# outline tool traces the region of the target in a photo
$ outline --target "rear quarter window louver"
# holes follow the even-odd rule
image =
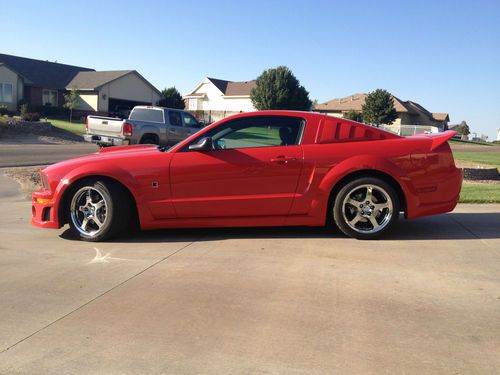
[[[369,126],[343,120],[335,119],[331,120],[327,119],[328,120],[322,120],[318,130],[317,143],[355,142],[358,141],[375,140],[386,139],[387,135],[383,132],[375,128]]]

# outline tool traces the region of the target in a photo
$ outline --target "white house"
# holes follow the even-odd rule
[[[251,81],[237,82],[211,78],[207,77],[189,93],[183,96],[188,110],[194,112],[197,117],[205,119],[205,121],[210,122],[216,121],[229,115],[243,112],[256,111],[250,99],[250,93],[252,89],[256,84],[255,80]]]

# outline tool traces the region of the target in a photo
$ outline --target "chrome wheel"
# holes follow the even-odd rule
[[[78,190],[73,196],[70,207],[71,219],[74,226],[81,234],[92,237],[98,235],[102,230],[107,221],[108,205],[102,191],[96,187],[85,186]]]
[[[372,184],[364,184],[353,187],[346,195],[342,204],[342,212],[345,223],[353,230],[359,233],[368,234],[374,234],[384,229],[389,223],[393,215],[394,206],[391,198],[388,192],[382,187]]]

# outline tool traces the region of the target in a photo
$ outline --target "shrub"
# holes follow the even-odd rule
[[[69,111],[66,108],[56,107],[48,105],[43,105],[45,106],[37,106],[33,107],[32,111],[40,113],[42,116],[49,117],[54,117],[67,115]]]
[[[351,110],[353,111],[348,111],[343,114],[343,118],[350,120],[356,121],[362,123],[363,121],[363,117],[361,112]]]
[[[20,105],[20,114],[23,119],[23,116],[27,115],[29,111],[28,104],[26,103],[24,103]]]
[[[8,114],[9,110],[8,112],[8,107],[5,105],[0,105],[0,115],[4,115]]]
[[[40,120],[40,114],[36,112],[26,112],[28,113],[21,114],[21,116],[22,120],[30,122],[36,122]]]
[[[27,101],[24,99],[20,99],[18,102],[17,109],[20,113],[21,109],[21,107],[24,105],[28,105]]]

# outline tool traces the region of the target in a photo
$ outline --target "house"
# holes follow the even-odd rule
[[[497,141],[500,141],[500,129],[498,129],[497,134]]]
[[[0,104],[6,104],[10,110],[15,111],[20,101],[23,100],[29,104],[32,109],[36,109],[45,105],[56,107],[62,106],[64,102],[63,96],[66,86],[77,73],[81,71],[91,71],[92,69],[38,60],[3,54],[0,54],[0,84],[2,87],[3,94],[0,98]],[[8,95],[10,91],[13,95]]]
[[[239,82],[230,81],[206,77],[189,93],[183,96],[185,101],[187,110],[192,111],[196,117],[205,119],[206,123],[216,121],[229,115],[242,112],[256,111],[250,99],[251,90],[256,86],[256,80]]]
[[[446,113],[432,113],[419,104],[409,100],[403,101],[393,95],[394,106],[396,110],[398,117],[392,125],[408,125],[432,127],[436,127],[441,131],[446,130],[449,120],[449,115]],[[367,96],[367,94],[359,93],[342,98],[334,99],[327,102],[316,105],[313,109],[314,111],[334,116],[341,117],[347,112],[352,111],[361,112]]]
[[[87,71],[79,72],[65,87],[68,91],[76,87],[79,91],[79,110],[87,112],[120,112],[130,110],[136,105],[148,105],[155,104],[160,100],[161,94],[158,90],[135,70],[124,70],[120,71]]]
[[[21,101],[28,103],[32,111],[39,111],[43,113],[47,107],[60,108],[64,105],[64,94],[73,87],[81,89],[80,108],[81,112],[101,112],[105,113],[119,109],[129,109],[138,104],[156,104],[160,97],[160,93],[154,86],[133,70],[123,71],[97,72],[93,69],[3,54],[0,54],[0,105],[7,105],[10,110],[15,111]]]

